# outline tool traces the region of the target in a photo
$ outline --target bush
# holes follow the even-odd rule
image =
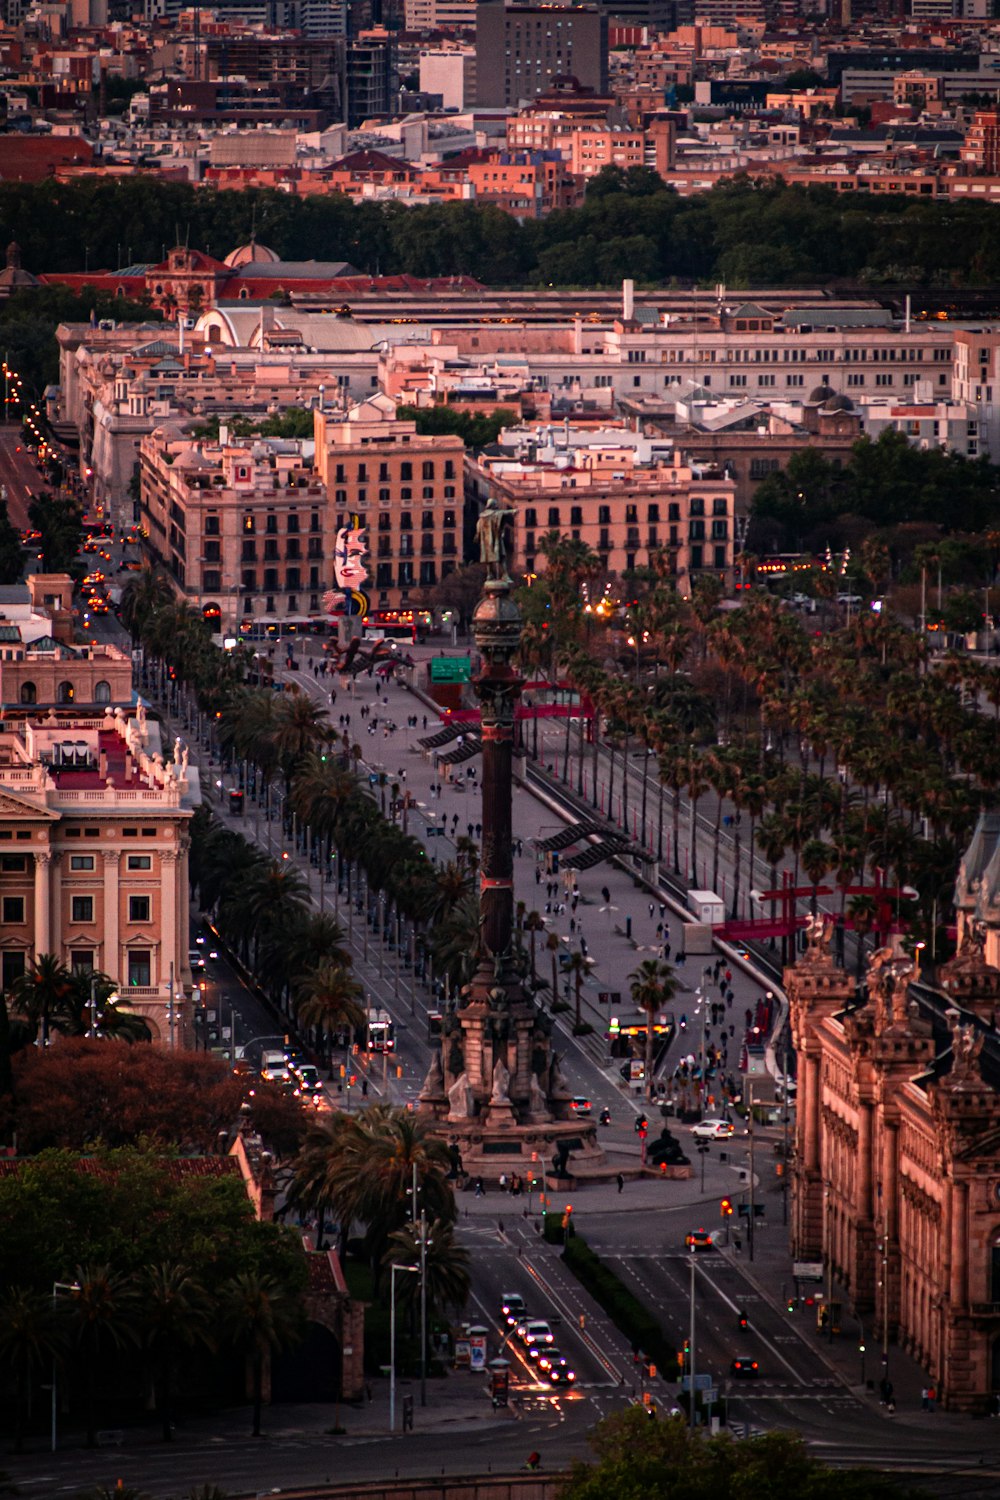
[[[659,1322],[639,1301],[590,1247],[578,1233],[566,1241],[562,1257],[568,1267],[632,1345],[640,1349],[662,1370],[667,1370],[676,1358],[676,1350],[668,1340]]]
[[[561,1216],[556,1213],[545,1213],[542,1218],[543,1238],[546,1243],[552,1244],[563,1245],[565,1241],[565,1236],[561,1221]]]

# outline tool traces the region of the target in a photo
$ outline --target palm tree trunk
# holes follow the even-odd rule
[[[647,1021],[644,1052],[644,1064],[646,1091],[647,1100],[653,1101],[653,1029],[655,1012],[649,1008],[646,1013]]]
[[[734,823],[734,882],[732,912],[733,920],[737,919],[739,914],[739,903],[741,868],[741,840],[738,825]]]
[[[648,761],[649,747],[644,743],[644,752],[640,819],[641,829],[640,840],[644,851],[646,847],[646,824],[648,789]]]
[[[263,1359],[261,1353],[255,1353],[253,1360],[253,1417],[252,1436],[258,1438],[261,1434],[262,1400],[263,1372]]]

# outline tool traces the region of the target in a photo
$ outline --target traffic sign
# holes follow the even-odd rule
[[[823,1261],[794,1261],[792,1269],[792,1273],[795,1280],[821,1283],[824,1278],[825,1270]]]
[[[432,658],[430,665],[430,681],[438,683],[464,683],[469,681],[471,676],[471,658],[466,656]]]

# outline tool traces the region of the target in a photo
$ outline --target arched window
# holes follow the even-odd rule
[[[73,702],[75,697],[75,690],[73,685],[70,681],[66,680],[59,684],[57,691],[57,702],[61,704],[68,704]]]
[[[105,704],[110,702],[111,698],[111,690],[109,682],[103,680],[96,683],[94,689],[94,702],[100,704]]]
[[[37,692],[36,685],[30,681],[26,681],[22,683],[20,691],[20,702],[23,704],[35,704],[37,701]]]

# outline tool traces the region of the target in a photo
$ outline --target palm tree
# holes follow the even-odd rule
[[[438,1219],[426,1225],[426,1249],[422,1244],[420,1226],[412,1222],[391,1234],[384,1260],[385,1265],[420,1265],[422,1253],[426,1274],[426,1298],[429,1312],[443,1314],[450,1311],[458,1315],[466,1305],[471,1291],[471,1258],[467,1249],[456,1242],[453,1223]],[[401,1302],[415,1307],[421,1296],[420,1277],[404,1277],[396,1292]]]
[[[31,1397],[35,1379],[41,1371],[50,1369],[63,1348],[58,1321],[50,1296],[15,1285],[7,1288],[0,1297],[0,1365],[12,1372],[14,1383],[14,1451],[19,1454],[23,1449],[24,1430],[30,1410]]]
[[[353,1032],[365,1022],[365,1011],[360,1001],[364,993],[363,987],[344,965],[326,960],[296,980],[296,993],[295,1010],[300,1025],[316,1032],[329,1043],[331,1037],[345,1029]]]
[[[98,1372],[102,1358],[136,1341],[135,1320],[137,1305],[135,1288],[128,1277],[106,1265],[81,1266],[76,1269],[73,1297],[66,1303],[65,1315],[74,1344],[78,1344],[86,1373],[86,1405],[87,1447],[94,1447],[96,1440],[95,1393]]]
[[[574,988],[575,1010],[574,1028],[578,1032],[582,1026],[581,1009],[581,989],[583,981],[586,977],[593,962],[578,951],[572,951],[569,956],[568,962],[565,966],[565,972],[571,976]]]
[[[34,1035],[44,1047],[48,1045],[51,1024],[60,1019],[69,1025],[69,1007],[74,991],[73,975],[55,953],[44,953],[31,960],[29,971],[16,981],[14,989],[15,997],[34,1029]]]
[[[119,611],[122,622],[136,643],[142,637],[153,617],[161,610],[174,602],[175,594],[169,576],[159,568],[145,561],[139,572],[132,574],[123,590]]]
[[[801,851],[801,863],[812,886],[811,905],[812,915],[816,916],[818,895],[817,888],[823,878],[833,866],[834,858],[834,849],[820,838],[807,840]]]
[[[173,1262],[144,1267],[139,1281],[142,1336],[156,1372],[156,1383],[163,1441],[170,1442],[173,1436],[173,1379],[174,1365],[180,1350],[200,1343],[209,1346],[212,1306],[210,1298],[190,1267],[183,1263]]]
[[[248,1358],[251,1364],[253,1413],[252,1436],[261,1436],[261,1415],[265,1361],[274,1354],[298,1341],[304,1330],[303,1306],[300,1299],[289,1293],[277,1278],[253,1270],[235,1276],[222,1287],[219,1303],[219,1325],[230,1346]]]
[[[290,798],[293,777],[306,758],[320,743],[329,738],[329,726],[326,720],[326,710],[309,697],[300,693],[284,695],[276,711],[272,739],[273,750],[285,781],[286,797]]]
[[[629,976],[631,996],[636,1006],[644,1011],[647,1019],[644,1058],[644,1067],[647,1097],[652,1101],[654,1084],[653,1075],[653,1042],[655,1017],[673,997],[677,988],[676,976],[671,966],[659,959],[647,959]]]

